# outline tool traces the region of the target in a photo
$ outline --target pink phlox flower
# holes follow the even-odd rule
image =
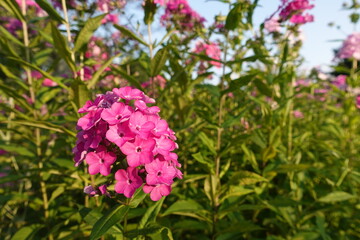
[[[356,106],[359,110],[360,108],[360,96],[359,94],[356,98]]]
[[[103,109],[97,109],[94,111],[92,111],[87,114],[79,119],[77,123],[77,125],[81,127],[84,130],[88,130],[94,126],[95,124],[101,120],[101,114]]]
[[[152,121],[155,125],[151,132],[154,136],[159,137],[162,135],[167,134],[168,134],[168,131],[169,127],[167,121],[164,120],[159,117],[160,116],[155,115],[152,115],[148,116],[149,121]]]
[[[171,186],[164,184],[159,184],[154,186],[150,185],[144,185],[143,187],[143,191],[146,193],[150,193],[150,198],[152,201],[156,201],[160,200],[163,196],[166,196],[170,194],[171,190]]]
[[[130,130],[139,136],[140,138],[147,139],[152,130],[154,129],[155,125],[154,123],[148,120],[148,117],[139,111],[137,111],[130,116],[129,125]]]
[[[142,100],[137,100],[134,102],[134,106],[142,112],[146,114],[152,115],[156,115],[160,112],[160,108],[156,106],[154,106],[148,107],[144,101]]]
[[[82,138],[84,139],[84,147],[85,149],[92,148],[94,149],[98,147],[101,141],[106,133],[107,129],[107,125],[106,122],[102,121],[98,121],[100,122],[94,127],[90,129],[85,131],[79,132],[79,134],[82,134]]]
[[[144,93],[141,91],[137,89],[134,89],[128,86],[126,87],[115,89],[117,88],[113,89],[113,92],[121,98],[128,101],[137,99],[139,100],[143,98]]]
[[[127,142],[123,144],[120,148],[122,152],[126,155],[127,155],[127,161],[129,166],[132,167],[137,167],[144,164],[150,163],[153,159],[153,154],[152,152],[154,148],[156,143],[154,139],[148,138],[150,139],[144,139],[137,137],[136,136],[134,142]]]
[[[106,138],[110,141],[114,143],[119,147],[122,147],[123,144],[128,141],[134,139],[135,135],[128,127],[128,124],[126,123],[120,123],[115,125],[109,126],[109,129],[106,134]]]
[[[105,16],[106,17],[102,19],[101,23],[104,24],[109,23],[118,24],[119,22],[118,15],[116,14],[108,14]]]
[[[84,142],[77,142],[76,146],[72,149],[72,152],[74,155],[75,166],[77,167],[78,166],[82,163],[85,158],[86,155],[88,151],[84,148]]]
[[[112,152],[107,152],[106,148],[103,146],[99,146],[96,150],[96,152],[91,152],[86,155],[85,160],[87,164],[89,164],[88,172],[92,175],[99,173],[105,176],[109,175],[111,170],[111,166],[116,160],[116,155]]]
[[[105,184],[100,186],[99,185],[99,190],[101,195],[104,195],[108,197],[112,197],[111,196],[107,189],[107,185]]]
[[[47,78],[45,78],[42,83],[43,86],[52,87],[58,86],[58,84],[52,80]]]
[[[97,193],[97,192],[94,188],[93,186],[89,185],[90,186],[85,186],[83,192],[88,195],[92,197],[96,195]]]
[[[133,111],[132,108],[125,104],[121,102],[116,102],[112,104],[111,108],[108,108],[103,110],[101,115],[102,119],[103,119],[111,125],[127,121],[130,117]]]
[[[293,114],[295,118],[304,118],[304,114],[300,111],[299,110],[295,110],[294,112],[293,110]]]
[[[163,184],[171,185],[176,175],[176,168],[175,168],[170,164],[166,161],[161,161],[157,158],[149,164],[145,164],[145,169],[147,173],[146,178],[146,184],[150,185]]]
[[[347,37],[347,38],[343,43],[342,47],[341,48],[337,54],[337,57],[344,59],[353,58],[357,60],[360,60],[360,34],[359,32],[355,32]]]
[[[281,20],[277,17],[273,17],[265,21],[264,26],[264,27],[267,31],[271,33],[272,32],[280,32],[281,30],[280,24],[279,20]]]
[[[126,170],[122,169],[118,170],[115,174],[115,178],[117,181],[115,185],[115,191],[120,194],[124,194],[127,198],[131,198],[136,190],[137,189],[143,184],[143,182],[141,178],[138,174],[138,169],[133,167],[128,167]]]
[[[218,60],[220,60],[221,56],[221,51],[217,44],[213,42],[210,42],[209,44],[201,42],[198,42],[195,47],[194,53],[198,53],[198,54],[202,53],[211,58]],[[222,67],[221,66],[221,63],[216,61],[209,61],[210,64],[218,68]]]
[[[313,22],[314,20],[314,16],[307,13],[308,14],[302,15],[297,14],[293,15],[290,19],[290,22],[297,24],[304,24],[309,22]]]
[[[154,3],[157,4],[162,5],[160,6],[165,6],[170,0],[154,0]]]
[[[173,151],[176,147],[175,143],[174,142],[163,135],[162,136],[158,138],[154,138],[156,142],[155,146],[153,151],[154,155],[159,154],[157,153],[164,155],[164,156],[169,154],[169,152]]]
[[[334,85],[338,88],[342,90],[345,90],[347,87],[346,80],[347,76],[345,75],[338,75],[334,81],[331,83]]]
[[[144,94],[142,99],[141,100],[146,103],[150,103],[151,104],[156,102],[155,99],[151,98]]]

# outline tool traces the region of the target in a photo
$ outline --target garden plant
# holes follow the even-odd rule
[[[301,70],[304,59],[301,55],[303,26],[317,21],[312,10],[317,7],[315,0],[278,0],[278,9],[262,19],[260,24],[255,24],[254,16],[265,0],[218,0],[228,11],[207,20],[191,7],[191,0],[0,0],[0,240],[37,239],[197,239],[231,240],[236,239],[302,240],[360,239],[360,79],[359,72],[360,48],[360,32],[349,33],[334,51],[334,61],[329,63],[330,70],[324,71],[315,67],[310,71]],[[350,14],[349,23],[357,26],[360,1],[347,0],[342,7]]]

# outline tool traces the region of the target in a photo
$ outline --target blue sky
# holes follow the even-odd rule
[[[333,49],[337,48],[341,46],[341,41],[333,41],[336,40],[342,40],[354,31],[354,27],[348,19],[349,11],[342,10],[342,4],[345,0],[316,0],[312,2],[316,6],[308,12],[315,16],[315,21],[302,26],[305,36],[305,41],[301,53],[305,58],[306,62],[304,64],[304,68],[310,68],[314,66],[321,66],[325,68],[332,64],[333,54]],[[228,7],[226,4],[215,1],[195,0],[187,0],[193,8],[208,20],[208,24],[212,22],[215,15],[221,13],[225,15],[228,11]],[[260,0],[259,4],[263,6],[256,8],[254,23],[259,24],[272,14],[278,7],[280,0]],[[337,25],[341,26],[341,30],[335,27],[329,27],[328,22],[333,22]]]

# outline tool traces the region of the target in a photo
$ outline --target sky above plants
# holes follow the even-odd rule
[[[354,31],[354,25],[350,24],[349,17],[350,12],[343,9],[342,4],[346,1],[338,0],[317,0],[312,2],[315,6],[310,12],[314,15],[315,19],[313,23],[306,24],[302,27],[305,37],[305,39],[301,54],[305,57],[304,68],[310,68],[321,65],[325,70],[327,66],[332,65],[332,60],[334,56],[333,49],[339,48],[341,45],[341,41]],[[208,24],[212,23],[215,15],[220,13],[224,14],[228,12],[227,5],[216,1],[196,0],[190,0],[189,2],[192,7],[207,19]],[[280,2],[276,0],[259,0],[260,5],[255,13],[255,26],[260,24],[275,11],[276,11]],[[335,27],[330,27],[327,25],[331,22],[335,23]]]

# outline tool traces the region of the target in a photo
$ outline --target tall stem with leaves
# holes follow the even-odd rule
[[[48,221],[49,216],[49,212],[48,208],[49,208],[48,200],[46,183],[43,179],[43,162],[41,144],[41,133],[39,128],[35,128],[35,138],[36,152],[38,160],[38,164],[40,181],[40,186],[43,203],[45,221]],[[36,121],[38,118],[38,113],[35,107],[36,96],[34,88],[30,69],[27,67],[25,67],[29,88],[30,96],[32,103],[34,107],[33,112],[33,116]],[[21,20],[22,24],[23,32],[23,40],[25,48],[25,53],[26,61],[30,63],[30,56],[29,41],[28,28],[27,23],[25,19]],[[24,17],[26,17],[27,11],[26,0],[21,0],[21,11]],[[49,234],[49,239],[52,240],[53,238],[52,234]]]

